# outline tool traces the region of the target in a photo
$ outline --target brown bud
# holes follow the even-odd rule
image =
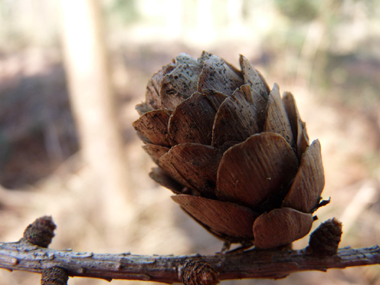
[[[133,124],[144,144],[144,149],[158,166],[150,173],[153,179],[177,194],[173,198],[189,215],[211,233],[227,242],[252,243],[261,248],[269,248],[288,244],[308,233],[313,222],[312,213],[318,208],[325,182],[320,143],[316,139],[310,146],[305,123],[301,120],[294,96],[288,92],[282,97],[277,83],[270,89],[264,78],[250,63],[244,56],[240,56],[240,70],[215,55],[204,52],[198,60],[181,53],[173,62],[165,66],[151,78],[147,85],[146,101],[136,107],[141,117]]]
[[[332,256],[337,253],[339,244],[341,240],[342,230],[342,223],[337,220],[338,219],[332,218],[334,219],[328,220],[320,225],[310,236],[309,245],[307,250],[310,254],[322,257],[327,256]]]
[[[31,224],[26,228],[23,234],[23,238],[29,242],[29,243],[43,247],[48,247],[48,246],[51,242],[51,241],[54,236],[54,231],[56,228],[56,226],[53,221],[51,216],[44,216],[42,217],[37,219]]]
[[[204,260],[200,258],[195,258],[186,262],[182,270],[182,282],[186,285],[215,285],[219,283],[218,277],[217,276],[217,272],[213,269],[209,263]]]
[[[41,285],[66,285],[68,280],[68,276],[67,272],[63,269],[59,267],[51,267],[53,268],[48,268],[44,270],[43,270],[41,278]]]

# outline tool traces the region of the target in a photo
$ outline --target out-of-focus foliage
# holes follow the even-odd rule
[[[141,52],[147,51],[143,58],[150,58],[148,62],[152,63],[155,59],[151,57],[149,45],[154,47],[155,43],[167,40],[202,49],[210,49],[210,44],[213,48],[247,46],[246,50],[241,51],[256,59],[254,63],[262,65],[262,70],[287,82],[297,82],[301,79],[320,98],[351,109],[360,109],[363,114],[374,120],[379,107],[380,73],[380,3],[372,0],[313,0],[309,1],[293,0],[286,1],[274,0],[265,1],[253,0],[223,0],[219,1],[171,0],[102,0],[107,22],[107,36],[111,39],[117,39],[111,49],[121,50],[135,39],[149,44],[138,47]],[[60,49],[59,1],[41,0],[0,0],[0,52],[5,55],[31,49],[32,47]],[[7,102],[10,92],[2,92],[1,102]],[[134,62],[148,74],[145,62]]]
[[[46,46],[57,45],[57,35],[59,32],[59,18],[57,1],[41,0],[36,1],[16,0],[0,0],[0,51],[11,52],[18,50],[22,50],[27,48],[31,45],[38,45],[46,47]]]
[[[292,20],[295,21],[309,22],[313,20],[318,14],[321,1],[315,0],[306,1],[302,0],[295,0],[287,1],[275,0],[275,3],[280,12]]]
[[[140,19],[140,15],[137,7],[136,6],[135,0],[112,0],[107,2],[105,6],[106,10],[106,14],[109,20],[117,22],[121,25],[127,25],[136,21]]]

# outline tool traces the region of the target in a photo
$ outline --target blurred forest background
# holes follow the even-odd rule
[[[323,221],[335,217],[342,221],[344,233],[341,246],[364,247],[380,243],[380,2],[373,0],[287,0],[201,0],[75,0],[0,0],[0,240],[6,242],[19,240],[26,226],[39,216],[52,215],[58,227],[51,248],[101,252],[131,252],[135,254],[212,254],[221,249],[222,243],[210,235],[184,214],[170,198],[170,191],[160,187],[150,180],[148,173],[153,164],[144,152],[131,124],[138,116],[133,107],[144,99],[146,84],[151,75],[182,51],[198,58],[204,49],[238,66],[238,54],[244,54],[265,77],[270,87],[277,81],[282,91],[290,91],[295,95],[302,118],[307,123],[310,140],[319,138],[322,145],[326,179],[324,198],[331,197],[331,204],[317,211],[319,220],[314,223],[315,228]],[[226,281],[221,284],[380,284],[380,266],[340,270],[298,273],[281,280],[246,280]],[[0,270],[0,284],[39,284],[40,275]],[[107,284],[108,281],[74,278],[68,284]],[[304,247],[308,241],[307,237],[295,243],[295,248]],[[139,282],[114,280],[112,284],[143,284]],[[84,3],[91,3],[93,14],[87,14]],[[91,42],[92,31],[99,41]]]

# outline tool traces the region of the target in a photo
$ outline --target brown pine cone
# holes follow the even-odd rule
[[[284,93],[281,99],[278,85],[275,83],[271,91],[262,76],[249,62],[244,56],[240,56],[240,71],[215,55],[204,52],[198,60],[182,53],[171,63],[165,66],[151,78],[147,86],[146,101],[136,106],[141,117],[132,124],[145,144],[144,148],[159,167],[153,169],[150,175],[155,181],[175,192],[173,199],[195,220],[214,235],[228,242],[237,243],[246,243],[253,242],[257,248],[271,248],[289,244],[305,235],[310,231],[313,221],[313,212],[318,208],[325,182],[320,143],[316,139],[310,146],[305,124],[301,119],[292,93]]]

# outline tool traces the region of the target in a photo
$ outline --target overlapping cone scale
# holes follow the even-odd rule
[[[320,143],[316,139],[310,146],[306,128],[306,124],[302,121],[293,95],[286,91],[281,98],[279,86],[275,84],[270,88],[263,77],[244,56],[240,56],[240,70],[216,56],[204,51],[200,58],[195,59],[185,54],[181,54],[155,74],[148,83],[146,93],[146,100],[135,107],[141,116],[133,125],[144,144],[144,148],[158,166],[150,174],[152,179],[173,191],[173,199],[195,220],[212,234],[226,241],[239,243],[252,242],[259,248],[271,248],[289,244],[307,234],[310,230],[313,220],[313,213],[318,207],[324,186],[324,175]]]

